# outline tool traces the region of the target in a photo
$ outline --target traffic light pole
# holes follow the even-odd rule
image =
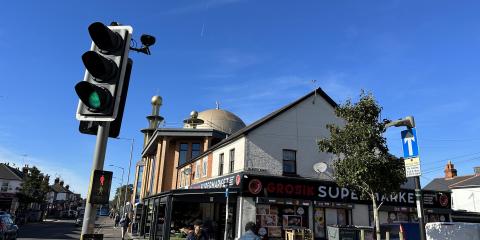
[[[87,200],[85,205],[85,209],[83,222],[81,234],[81,240],[84,234],[93,234],[94,232],[96,212],[95,205],[90,203],[93,179],[93,175],[95,170],[103,170],[105,157],[110,125],[110,122],[100,122],[98,127],[97,136],[94,154],[93,160],[93,164],[91,174],[92,176],[90,180],[89,186],[89,190],[87,194]]]

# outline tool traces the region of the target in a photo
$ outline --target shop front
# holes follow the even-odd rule
[[[187,189],[178,189],[148,197],[143,200],[143,207],[138,209],[142,211],[137,232],[139,235],[149,239],[185,239],[185,235],[182,231],[183,228],[193,226],[194,222],[199,220],[203,222],[203,228],[208,234],[210,239],[223,239],[225,231],[227,211],[227,193],[228,195],[228,215],[227,228],[229,239],[233,239],[234,235],[236,214],[237,198],[239,191],[240,176],[233,175],[192,185]],[[228,185],[228,191],[225,190]]]
[[[259,234],[270,239],[285,239],[286,234],[292,230],[299,232],[304,236],[311,236],[311,239],[327,239],[327,226],[342,225],[373,226],[373,221],[370,200],[361,199],[357,194],[349,189],[340,187],[333,182],[303,179],[299,178],[267,176],[244,174],[241,189],[241,195],[245,202],[250,202],[255,211],[243,211],[238,224],[244,225],[248,219],[254,219],[259,227]],[[380,211],[380,218],[382,224],[396,221],[416,221],[413,217],[416,212],[414,190],[401,190],[396,194],[389,196],[377,195],[379,203],[383,202]],[[424,203],[427,214],[443,214],[448,213],[450,206],[450,193],[425,192]],[[254,218],[248,215],[256,214]],[[388,220],[390,214],[392,219]]]

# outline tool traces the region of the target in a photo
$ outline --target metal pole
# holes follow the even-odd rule
[[[131,166],[133,154],[134,137],[133,139],[132,137],[131,142],[132,140],[131,144],[130,153],[129,165],[128,169],[127,182],[125,186],[125,193],[123,206],[124,208],[125,209],[126,205],[127,201],[128,189],[130,173]],[[125,212],[125,210],[124,209],[124,214]]]
[[[93,158],[93,162],[91,174],[91,180],[89,186],[89,190],[87,194],[87,199],[85,207],[84,217],[83,222],[81,234],[81,240],[84,234],[93,234],[95,225],[95,218],[96,212],[95,205],[90,203],[90,195],[92,183],[93,178],[94,170],[103,170],[104,163],[109,131],[110,126],[110,122],[101,122],[98,127],[97,136],[94,154]]]
[[[120,190],[119,193],[119,199],[121,203],[121,192],[122,188],[124,181],[123,183],[124,177],[124,168],[120,167],[118,167],[122,169],[122,172],[121,185],[119,189]],[[121,210],[122,215],[121,213],[121,217],[123,217],[123,210],[120,206],[119,204],[119,213]]]
[[[415,189],[416,203],[419,221],[420,235],[420,239],[422,240],[426,240],[425,226],[424,219],[423,203],[422,194],[419,175],[418,177],[417,175],[415,178],[414,176],[415,184]]]
[[[227,240],[228,234],[228,226],[229,210],[229,193],[228,184],[226,187],[226,211],[225,224],[225,228],[224,239]]]

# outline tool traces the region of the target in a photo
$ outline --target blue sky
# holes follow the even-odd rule
[[[157,37],[151,56],[129,53],[134,63],[122,128],[121,137],[136,138],[133,163],[140,159],[142,136],[139,130],[148,126],[145,117],[151,112],[150,98],[158,93],[165,101],[160,111],[167,127],[178,127],[193,109],[200,111],[215,107],[215,101],[220,101],[221,108],[234,112],[248,124],[307,93],[315,87],[321,87],[339,103],[358,96],[361,89],[372,91],[384,109],[384,118],[396,119],[409,115],[415,116],[424,176],[421,180],[423,185],[433,178],[442,176],[444,165],[451,158],[460,175],[472,174],[474,166],[480,166],[480,123],[479,103],[480,49],[480,3],[472,1],[391,1],[316,1],[180,0],[139,2],[115,1],[9,1],[2,3],[0,14],[0,162],[36,165],[54,177],[59,176],[76,191],[86,195],[96,137],[79,134],[75,113],[78,100],[73,86],[83,78],[84,68],[80,56],[91,46],[87,28],[90,23],[100,21],[107,24],[114,20],[133,27],[136,42],[144,32]],[[109,140],[105,165],[112,164],[128,167],[130,140]],[[391,152],[401,157],[400,128],[391,128],[386,134]],[[117,168],[105,167],[120,178],[122,173]]]

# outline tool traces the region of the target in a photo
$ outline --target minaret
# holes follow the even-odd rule
[[[200,125],[204,123],[204,121],[203,120],[198,118],[198,112],[196,111],[192,111],[190,114],[190,118],[184,119],[186,120],[182,121],[190,127],[194,129],[196,129],[197,125]]]
[[[142,129],[141,132],[144,133],[144,148],[152,136],[154,132],[158,127],[159,125],[164,119],[163,117],[159,115],[160,106],[162,105],[162,100],[161,96],[153,96],[151,100],[152,108],[152,114],[146,117],[148,120],[149,124],[148,128]]]

